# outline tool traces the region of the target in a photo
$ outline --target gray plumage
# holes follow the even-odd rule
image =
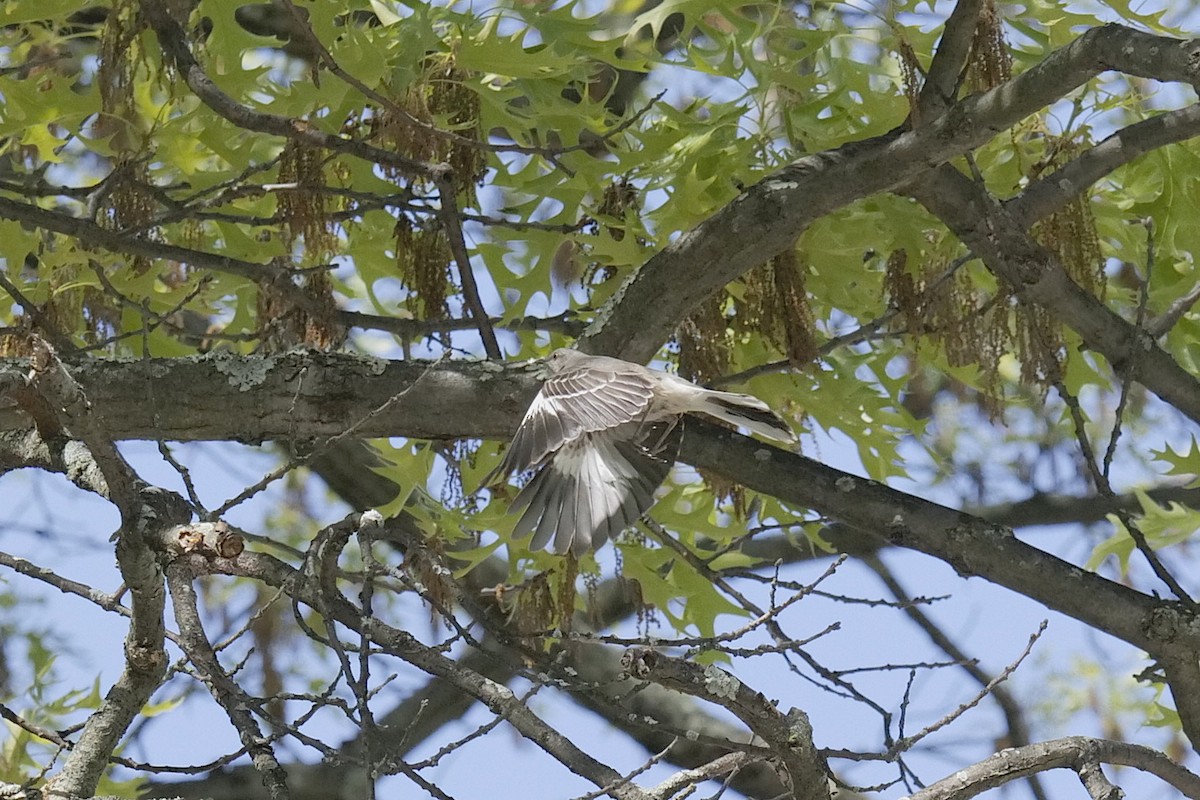
[[[531,549],[539,549],[551,543],[555,553],[582,555],[597,548],[637,521],[654,503],[654,492],[666,477],[678,454],[681,430],[678,424],[683,414],[693,412],[706,414],[779,441],[796,441],[787,423],[760,400],[748,395],[704,389],[681,378],[618,359],[559,349],[545,359],[549,377],[528,409],[501,463],[485,480],[485,484],[516,471],[539,470],[513,501],[510,512],[523,512],[514,529],[514,537],[532,534]]]

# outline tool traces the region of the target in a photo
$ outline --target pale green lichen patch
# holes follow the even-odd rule
[[[366,365],[368,374],[375,376],[380,376],[384,374],[389,364],[387,359],[370,355],[360,356],[357,359]]]
[[[735,699],[740,685],[737,679],[713,665],[709,665],[704,671],[705,687],[713,696]]]
[[[247,391],[263,384],[276,364],[276,359],[272,356],[234,356],[223,353],[213,353],[210,357],[217,371],[226,376],[231,386],[237,387],[239,391]]]

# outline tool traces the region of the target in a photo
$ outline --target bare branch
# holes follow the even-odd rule
[[[127,532],[117,541],[117,558],[122,576],[132,596],[130,629],[125,642],[125,663],[120,676],[106,694],[99,708],[90,715],[74,748],[61,771],[47,782],[46,793],[88,797],[92,794],[120,741],[164,678],[167,662],[164,641],[166,634],[163,616],[165,601],[161,570],[151,550],[145,545],[143,536],[149,530]],[[172,510],[157,502],[157,510],[148,504],[146,511],[146,528],[152,527],[156,517],[171,525],[180,519],[171,516]]]
[[[645,800],[646,794],[635,786],[621,784],[622,776],[581,749],[567,737],[543,721],[528,708],[506,687],[489,680],[478,673],[466,670],[436,649],[426,646],[404,631],[394,628],[379,620],[364,616],[343,598],[323,596],[319,580],[299,572],[280,561],[264,554],[247,551],[232,559],[205,559],[193,555],[188,560],[195,574],[220,573],[254,578],[283,589],[295,600],[328,613],[332,620],[354,632],[367,635],[373,643],[418,668],[456,686],[505,719],[533,743],[572,771],[598,786],[614,786],[612,793],[618,800]]]
[[[984,0],[964,0],[955,4],[946,22],[919,98],[919,106],[922,118],[942,112],[953,104],[973,41]]]
[[[1031,743],[1031,738],[1022,708],[1002,681],[988,674],[959,647],[932,619],[913,603],[898,579],[877,555],[866,556],[866,563],[879,577],[897,601],[901,601],[904,613],[929,637],[931,642],[953,660],[994,699],[1003,714],[1007,728],[1007,738],[1011,745],[1020,747]],[[1037,776],[1029,776],[1029,787],[1036,800],[1045,800],[1047,795]]]
[[[0,551],[0,565],[13,570],[18,573],[35,579],[54,587],[63,593],[80,597],[107,611],[114,612],[126,617],[131,617],[131,611],[120,603],[117,595],[101,591],[85,584],[59,575],[51,570],[32,563],[27,560]]]
[[[635,648],[626,652],[621,663],[631,676],[716,703],[732,712],[766,743],[780,760],[789,778],[791,793],[797,797],[816,799],[829,797],[829,783],[826,766],[813,745],[811,725],[803,711],[794,708],[783,714],[763,695],[714,665],[704,667],[689,661],[668,656],[650,648]]]
[[[698,783],[720,777],[734,774],[751,761],[751,756],[743,752],[733,752],[717,758],[699,767],[679,772],[648,791],[652,796],[664,800]]]
[[[270,796],[276,800],[285,800],[289,795],[286,785],[286,776],[250,711],[252,704],[241,688],[226,672],[220,663],[204,631],[197,605],[197,599],[192,582],[194,578],[185,561],[177,561],[167,566],[167,582],[171,593],[174,615],[179,625],[180,644],[214,698],[225,710],[267,788]]]
[[[1157,751],[1146,747],[1107,740],[1084,737],[1068,737],[1003,751],[912,794],[910,800],[966,800],[988,790],[1033,773],[1059,768],[1078,769],[1081,764],[1103,763],[1131,767],[1153,774],[1192,800],[1200,799],[1200,778]]]
[[[983,685],[977,694],[932,724],[912,735],[904,737],[893,744],[888,753],[899,753],[910,749],[917,743],[932,733],[945,727],[961,717],[965,712],[976,706],[998,686],[1009,678],[1032,651],[1033,646],[1044,633],[1047,627],[1047,621],[1043,620],[1036,632],[1030,635],[1026,646],[1016,659],[993,678]]]

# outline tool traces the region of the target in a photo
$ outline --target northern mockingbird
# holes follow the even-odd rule
[[[501,463],[484,481],[484,486],[515,471],[539,470],[513,501],[509,513],[523,512],[514,529],[513,536],[533,535],[531,549],[541,549],[553,539],[553,552],[582,554],[599,547],[636,521],[654,503],[654,492],[665,479],[679,451],[680,419],[686,413],[702,413],[775,440],[791,443],[797,440],[787,423],[759,399],[748,395],[705,389],[679,377],[615,358],[588,355],[571,349],[557,349],[544,360],[549,376],[527,411]]]

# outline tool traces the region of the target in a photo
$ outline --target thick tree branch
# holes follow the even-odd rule
[[[83,443],[77,440],[61,437],[46,439],[34,427],[16,428],[0,430],[0,475],[12,470],[33,467],[63,474],[80,488],[107,498],[108,488],[103,475],[91,453]],[[0,383],[6,373],[4,369],[0,367]]]
[[[1051,173],[1031,184],[1019,195],[1003,203],[1019,225],[1028,227],[1065,206],[1067,202],[1083,193],[1098,180],[1143,155],[1163,146],[1188,140],[1200,134],[1200,104],[1193,104],[1184,108],[1164,113],[1128,126],[1114,133]]]
[[[363,436],[462,437],[507,438],[539,386],[535,373],[522,365],[502,367],[480,362],[429,365],[423,362],[389,362],[341,354],[290,353],[271,357],[211,357],[80,364],[73,369],[114,438],[148,438],[257,441],[331,435],[421,379],[399,403],[361,425]],[[681,459],[799,506],[815,509],[854,528],[944,559],[966,574],[980,574],[1152,652],[1162,643],[1149,633],[1151,618],[1168,607],[1147,596],[1077,568],[1014,539],[1008,530],[955,510],[934,504],[697,420],[689,420]],[[155,379],[160,407],[149,409],[143,388],[148,380]],[[29,425],[18,416],[0,413],[0,424],[18,428]],[[9,369],[20,369],[20,360],[7,362]]]
[[[774,448],[706,423],[692,420],[682,444],[681,458],[696,466],[717,472],[752,488],[805,508],[813,508],[854,528],[887,538],[892,544],[915,549],[947,562],[963,575],[984,577],[1149,651],[1163,650],[1169,640],[1156,633],[1155,619],[1172,606],[1079,568],[1015,539],[1009,530],[962,513],[894,490],[879,483],[845,473],[798,455]],[[1180,611],[1180,625],[1192,618]]]
[[[957,772],[911,795],[911,800],[966,800],[988,790],[1034,773],[1060,768],[1080,770],[1082,765],[1107,764],[1132,767],[1155,775],[1187,797],[1196,800],[1200,799],[1200,778],[1161,753],[1149,748],[1120,742],[1084,737],[1068,737],[1023,747],[1007,749],[978,763]]]
[[[28,393],[14,392],[14,398],[32,415],[42,437],[52,442],[60,442],[68,437],[80,440],[86,447],[102,480],[105,497],[115,504],[121,513],[123,527],[133,535],[140,509],[137,493],[140,482],[133,470],[117,450],[108,432],[100,426],[85,392],[46,341],[34,336],[31,340],[33,355],[29,361],[30,368],[26,377]],[[57,418],[52,421],[46,419],[47,411]],[[36,398],[42,401],[34,405],[29,402]],[[3,383],[9,385],[10,372]],[[47,430],[48,424],[53,424],[54,430]]]
[[[981,187],[951,166],[945,165],[921,177],[912,188],[913,195],[948,226],[963,243],[982,259],[986,267],[1014,288],[1023,301],[1036,303],[1051,311],[1055,318],[1078,333],[1087,347],[1104,356],[1119,374],[1128,374],[1191,419],[1200,423],[1200,382],[1154,342],[1153,337],[1128,322],[1077,285],[1067,274],[1055,256],[1032,239],[1023,226]]]
[[[115,439],[195,441],[235,440],[255,443],[270,440],[300,440],[337,435],[361,419],[358,435],[369,438],[394,434],[435,439],[474,437],[501,439],[509,437],[539,385],[535,371],[522,365],[501,366],[482,362],[450,362],[434,366],[422,361],[393,361],[340,353],[294,351],[272,356],[238,356],[215,352],[207,356],[129,361],[84,360],[70,365],[98,416],[105,420],[105,430]],[[0,430],[19,430],[30,426],[30,419],[16,408],[0,408]],[[26,359],[0,359],[0,381],[7,372],[23,375],[29,366]],[[371,418],[370,413],[407,389],[405,396]]]
[[[720,287],[792,245],[804,228],[815,220],[858,199],[905,185],[929,169],[980,146],[1018,121],[1060,99],[1103,71],[1116,70],[1135,76],[1195,84],[1200,82],[1200,40],[1185,41],[1151,35],[1118,24],[1089,30],[1067,46],[1048,55],[1041,63],[994,90],[964,99],[943,114],[913,130],[844,145],[838,149],[805,157],[765,178],[648,260],[601,310],[580,345],[589,352],[616,355],[640,362],[648,361],[683,318]]]

